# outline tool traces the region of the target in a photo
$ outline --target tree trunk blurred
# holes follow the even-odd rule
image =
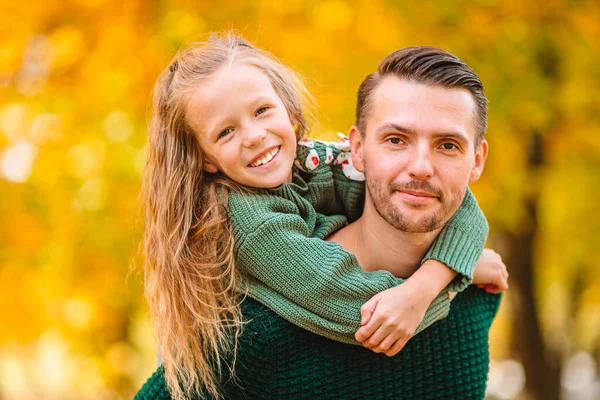
[[[524,206],[528,214],[528,220],[518,232],[506,234],[508,253],[504,258],[510,273],[510,292],[513,309],[514,339],[516,348],[524,367],[526,376],[526,390],[533,399],[540,400],[558,400],[560,396],[560,357],[545,346],[538,319],[538,313],[535,298],[535,280],[533,272],[533,255],[534,241],[538,228],[537,210],[538,196],[535,187],[526,198]],[[533,172],[543,164],[541,137],[538,133],[533,133],[530,145],[529,162],[530,170]],[[534,180],[530,179],[531,184],[535,185]]]

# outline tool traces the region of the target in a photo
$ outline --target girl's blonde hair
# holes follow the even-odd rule
[[[297,125],[296,134],[298,140],[308,132],[303,105],[311,97],[299,78],[270,54],[255,47],[239,36],[230,33],[220,37],[213,34],[207,42],[197,43],[179,52],[159,77],[154,89],[153,111],[147,147],[147,160],[142,179],[142,199],[145,215],[145,230],[143,248],[145,260],[145,293],[163,361],[166,381],[173,398],[179,399],[205,395],[221,399],[219,384],[223,370],[221,357],[235,353],[235,343],[241,327],[240,300],[240,274],[235,267],[233,251],[234,241],[226,210],[227,192],[241,188],[221,174],[210,174],[203,170],[204,155],[186,119],[187,102],[191,93],[199,88],[203,81],[220,69],[236,65],[251,65],[267,75],[274,89],[283,102],[293,123]]]

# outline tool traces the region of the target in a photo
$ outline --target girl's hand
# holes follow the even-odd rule
[[[424,290],[409,279],[403,284],[377,294],[361,307],[362,327],[355,333],[355,338],[365,346],[377,353],[384,353],[388,356],[394,356],[401,350],[412,336],[424,317],[426,311],[437,294],[428,290]]]
[[[491,249],[484,249],[482,254],[476,266],[473,276],[473,284],[474,284],[490,293],[499,293],[508,289],[508,279],[509,275],[500,255]]]

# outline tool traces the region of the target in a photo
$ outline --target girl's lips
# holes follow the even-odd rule
[[[279,153],[281,146],[274,146],[264,151],[257,156],[252,162],[248,164],[248,167],[255,168],[270,164],[272,160],[276,158]]]

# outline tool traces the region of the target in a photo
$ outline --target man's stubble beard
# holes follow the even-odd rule
[[[389,186],[382,187],[375,184],[373,180],[369,180],[366,165],[364,173],[366,180],[366,187],[376,212],[389,224],[400,231],[408,233],[426,233],[434,231],[442,227],[456,210],[462,201],[462,199],[455,196],[446,200],[441,190],[437,189],[427,182],[414,180],[401,184],[395,183]],[[438,201],[441,203],[441,208],[424,216],[413,222],[397,208],[392,201],[392,197],[395,192],[401,190],[414,190],[423,191],[436,196]],[[419,213],[418,207],[415,207],[414,213]]]

